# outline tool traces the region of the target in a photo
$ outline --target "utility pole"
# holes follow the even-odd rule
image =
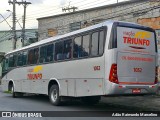
[[[20,4],[24,5],[24,16],[23,23],[22,36],[22,40],[23,38],[22,42],[22,46],[24,46],[25,32],[25,24],[26,12],[26,8],[28,4],[32,4],[29,2],[27,2],[22,0],[22,2],[18,2],[15,0],[11,1],[11,0],[8,1],[9,4],[13,4],[13,28],[12,29],[14,38],[13,36],[13,49],[16,49],[17,36],[16,35],[16,4],[22,5]]]
[[[12,12],[13,16],[13,25],[12,29],[13,35],[13,50],[16,49],[17,36],[16,35],[16,4],[15,6],[16,0],[12,0],[14,1],[12,2],[9,0],[8,2],[9,4],[13,4],[13,14]]]
[[[27,1],[23,2],[22,0],[21,4],[23,4],[24,8],[23,22],[22,35],[22,47],[24,47],[25,33],[25,27],[26,13],[26,9],[27,5],[32,4],[29,2],[25,2]]]

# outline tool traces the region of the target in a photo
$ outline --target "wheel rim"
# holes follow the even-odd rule
[[[56,89],[54,89],[51,93],[51,98],[53,102],[56,102],[57,100],[58,94]]]

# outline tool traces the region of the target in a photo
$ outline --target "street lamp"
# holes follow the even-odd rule
[[[7,10],[5,11],[12,12],[11,10]]]

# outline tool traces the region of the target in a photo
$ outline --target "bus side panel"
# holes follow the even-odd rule
[[[21,88],[22,84],[22,80],[14,80],[15,87],[14,90],[18,92],[21,92],[23,90]]]
[[[9,80],[3,79],[1,81],[2,91],[8,91],[8,86]]]
[[[78,80],[77,78],[76,83],[76,94],[78,97],[81,96],[92,96],[99,95],[103,95],[103,86],[102,88],[103,84],[103,80],[101,79],[80,79]]]
[[[60,86],[60,95],[63,96],[67,96],[68,94],[67,85],[67,81],[63,79],[64,80],[60,79],[62,80],[59,80]]]
[[[37,93],[38,94],[39,93],[44,94],[48,94],[48,84],[49,80],[32,80],[31,83],[31,92],[33,93]]]
[[[69,79],[71,80],[67,80],[67,86],[68,96],[76,96],[76,87],[75,83],[76,85],[76,80],[74,79]]]

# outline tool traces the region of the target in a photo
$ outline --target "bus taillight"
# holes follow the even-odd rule
[[[114,83],[118,83],[116,84],[120,83],[118,82],[117,71],[117,64],[112,64],[110,71],[109,80],[110,81]]]
[[[158,82],[158,65],[155,70],[155,84],[159,83]]]

